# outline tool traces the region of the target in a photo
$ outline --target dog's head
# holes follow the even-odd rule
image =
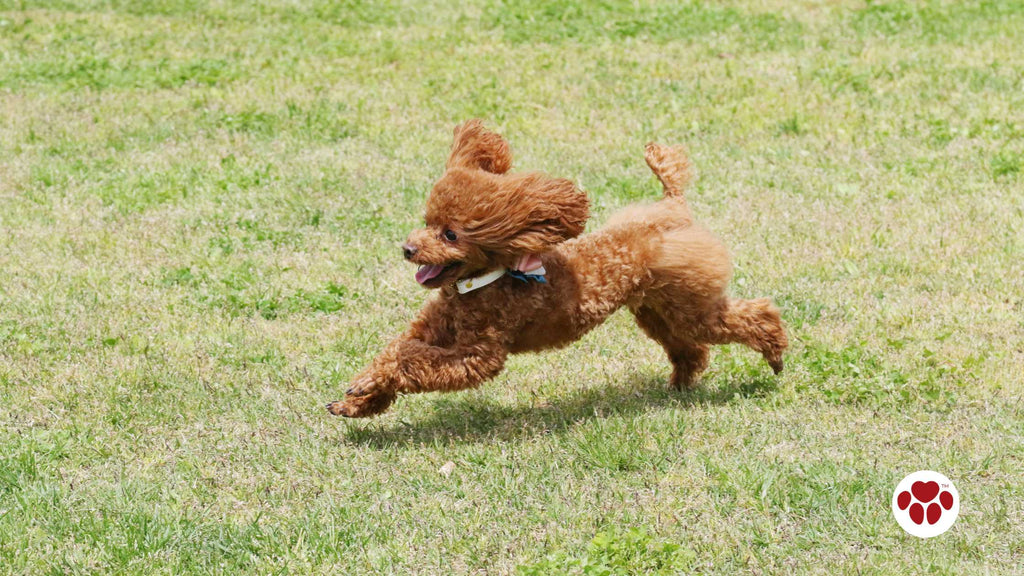
[[[444,174],[435,184],[427,201],[425,227],[412,232],[403,247],[406,259],[420,266],[416,274],[417,281],[425,287],[435,288],[497,268],[511,266],[520,256],[544,252],[556,244],[581,234],[588,216],[589,199],[570,180],[552,178],[539,173],[509,174],[511,155],[508,145],[500,135],[486,130],[477,119],[456,127],[450,156]]]

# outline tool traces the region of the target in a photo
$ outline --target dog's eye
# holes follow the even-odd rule
[[[454,231],[450,230],[446,230],[443,235],[444,235],[444,238],[451,242],[453,242],[457,241],[458,237],[456,233]]]

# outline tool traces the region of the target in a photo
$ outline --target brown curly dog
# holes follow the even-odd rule
[[[623,305],[629,308],[642,330],[664,347],[673,366],[670,384],[679,389],[693,387],[708,362],[709,344],[742,343],[762,354],[777,374],[783,367],[782,354],[788,344],[778,310],[768,299],[736,300],[725,295],[732,268],[726,248],[707,229],[693,223],[683,192],[691,178],[690,162],[680,149],[648,144],[644,158],[664,186],[664,198],[652,205],[628,207],[599,230],[578,238],[588,217],[588,198],[571,181],[534,173],[509,174],[511,155],[505,140],[475,120],[457,127],[446,170],[427,200],[425,228],[412,232],[403,247],[406,260],[420,265],[415,277],[423,287],[439,289],[406,332],[391,342],[352,383],[344,399],[326,405],[332,414],[358,418],[385,412],[399,394],[472,388],[500,373],[509,354],[566,346],[597,326]]]

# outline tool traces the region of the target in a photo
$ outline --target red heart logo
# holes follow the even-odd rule
[[[939,487],[938,483],[934,481],[924,482],[919,481],[912,483],[911,490],[916,499],[924,503],[930,502],[939,493]]]

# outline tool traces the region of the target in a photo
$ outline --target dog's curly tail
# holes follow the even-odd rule
[[[684,198],[684,193],[693,177],[692,167],[685,148],[681,146],[671,147],[651,142],[645,146],[645,160],[662,184],[664,189],[665,198],[675,197]]]

